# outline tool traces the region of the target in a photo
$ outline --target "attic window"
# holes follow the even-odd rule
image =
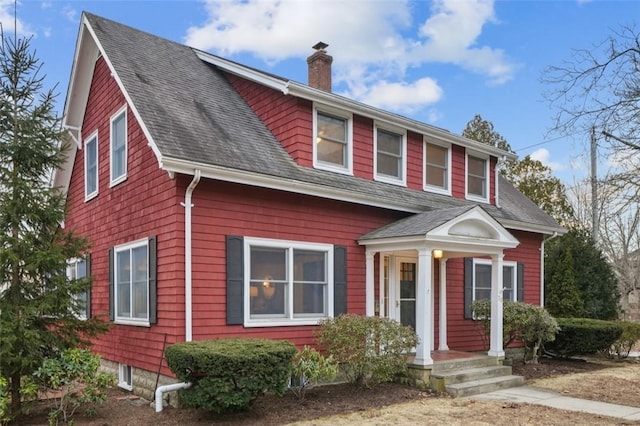
[[[394,131],[377,127],[375,134],[375,150],[376,154],[375,161],[375,175],[377,180],[398,184],[404,184],[406,181],[406,164],[405,160],[406,156],[406,138],[403,132]]]
[[[467,183],[466,188],[467,198],[479,201],[488,201],[488,184],[489,180],[488,165],[489,161],[487,159],[468,154],[467,157]]]
[[[127,176],[127,123],[126,106],[111,117],[110,134],[110,157],[111,167],[110,171],[111,183],[111,187],[125,180]]]

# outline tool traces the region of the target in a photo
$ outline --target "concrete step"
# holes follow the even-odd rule
[[[483,379],[467,381],[467,382],[451,384],[446,386],[445,389],[448,393],[455,397],[469,396],[523,385],[524,383],[524,377],[520,376],[509,375],[509,376],[494,377]]]
[[[459,370],[432,373],[430,377],[430,383],[432,388],[442,391],[446,388],[447,385],[467,382],[495,377],[508,376],[512,375],[512,368],[509,366],[492,366],[488,367],[478,367]]]
[[[457,370],[474,368],[495,366],[502,365],[501,361],[494,357],[484,356],[480,355],[478,356],[460,359],[453,359],[449,361],[438,361],[433,368],[433,372],[440,373],[444,373]]]

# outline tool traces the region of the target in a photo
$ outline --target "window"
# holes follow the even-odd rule
[[[155,238],[150,238],[115,247],[110,252],[111,273],[110,278],[110,317],[118,323],[133,325],[148,325],[156,322],[156,283]]]
[[[87,278],[90,276],[89,271],[90,256],[88,255],[82,259],[75,259],[68,262],[67,269],[67,277],[71,280],[79,280]],[[75,312],[78,318],[83,319],[89,318],[90,314],[90,291],[87,291],[77,294],[74,298],[77,303],[77,309]]]
[[[450,149],[441,145],[425,142],[424,157],[425,157],[424,174],[424,189],[431,191],[443,193],[450,195],[451,191],[450,186]]]
[[[333,315],[333,307],[330,303],[333,299],[333,246],[324,244],[304,243],[246,238],[245,243],[245,251],[248,255],[245,261],[245,323],[263,325],[314,324],[319,320]]]
[[[122,388],[130,391],[133,389],[132,382],[132,366],[124,364],[119,364],[118,386]]]
[[[94,197],[98,194],[98,134],[96,132],[85,141],[84,162],[85,170],[85,200],[88,200]]]
[[[115,185],[126,179],[127,171],[127,128],[126,105],[122,110],[115,114],[111,119],[110,146],[110,154],[111,168],[110,172],[111,182],[111,186]]]
[[[351,171],[351,122],[350,117],[343,116],[339,114],[328,113],[324,111],[315,110],[315,130],[314,159],[316,167],[323,168],[344,173]]]
[[[465,258],[465,317],[471,318],[471,301],[476,300],[490,299],[491,295],[492,264],[491,260],[481,259]],[[524,293],[524,264],[510,261],[503,261],[503,299],[513,301],[523,301]]]
[[[488,200],[488,166],[488,160],[471,155],[467,155],[467,194],[468,198],[477,199],[484,201]]]
[[[380,128],[376,128],[375,147],[376,152],[375,171],[376,179],[393,183],[405,183],[405,164],[406,138],[404,134],[399,133]]]

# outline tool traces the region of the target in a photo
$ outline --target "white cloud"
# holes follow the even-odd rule
[[[75,23],[77,22],[77,10],[68,5],[65,5],[62,10],[61,12],[63,16],[65,16],[68,21]]]
[[[422,78],[413,83],[382,81],[370,87],[368,91],[362,98],[363,102],[382,108],[400,111],[414,111],[435,103],[439,101],[442,96],[442,90],[435,80],[428,78]]]
[[[15,29],[18,36],[28,36],[33,35],[33,32],[28,25],[22,19],[14,19],[14,0],[0,0],[0,24],[2,27],[2,31],[6,34],[13,34]]]
[[[536,160],[551,168],[555,172],[565,170],[566,168],[565,164],[550,161],[550,152],[545,148],[540,148],[529,155],[534,160]]]
[[[188,28],[185,37],[185,44],[226,56],[248,52],[268,63],[273,63],[294,57],[305,58],[311,53],[311,47],[320,40],[330,45],[328,51],[333,57],[334,85],[344,85],[344,95],[399,111],[411,110],[433,104],[442,97],[442,89],[425,74],[415,81],[405,81],[407,68],[417,69],[428,63],[448,63],[485,76],[490,83],[502,83],[512,78],[515,67],[501,50],[476,44],[485,24],[498,22],[494,14],[493,0],[435,0],[431,3],[405,0],[387,1],[362,1],[340,0],[325,1],[259,0],[203,0],[207,17],[205,23]],[[423,22],[416,22],[412,19],[415,9],[429,7],[428,16]]]

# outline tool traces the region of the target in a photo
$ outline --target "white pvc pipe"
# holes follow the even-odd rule
[[[201,176],[200,170],[196,168],[193,179],[187,188],[185,194],[185,200],[184,204],[185,210],[185,341],[192,341],[192,209],[193,205],[191,201],[193,192],[200,180]]]
[[[163,411],[163,395],[164,393],[178,390],[182,389],[186,389],[190,387],[192,383],[186,382],[179,382],[181,383],[176,383],[162,386],[158,387],[155,392],[155,410],[157,413]]]

